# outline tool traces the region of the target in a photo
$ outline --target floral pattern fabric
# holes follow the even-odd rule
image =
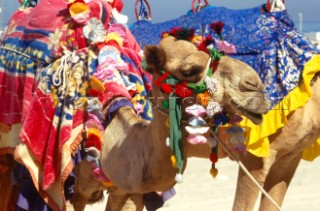
[[[94,147],[101,150],[102,134],[104,130],[101,124],[105,119],[102,109],[104,105],[114,98],[120,98],[130,102],[141,117],[147,120],[151,120],[152,116],[151,106],[146,96],[151,87],[149,75],[142,70],[141,49],[130,32],[124,25],[118,24],[110,16],[113,9],[109,3],[103,0],[97,0],[86,3],[81,0],[77,0],[68,4],[63,0],[43,0],[38,3],[36,7],[20,7],[11,19],[0,41],[0,139],[1,146],[0,153],[7,152],[5,147],[14,147],[1,138],[2,133],[11,132],[11,127],[17,125],[21,126],[19,137],[20,144],[15,153],[27,167],[35,182],[39,192],[48,204],[55,210],[63,210],[65,200],[59,184],[63,182],[72,169],[71,153],[75,152],[82,140],[85,148]],[[45,191],[50,189],[58,193],[53,197]]]
[[[209,7],[195,14],[189,13],[176,19],[161,23],[153,24],[148,21],[138,21],[131,26],[131,30],[142,48],[147,45],[154,45],[159,44],[162,32],[167,31],[174,27],[184,27],[189,28],[193,27],[197,32],[203,35],[211,34],[214,38],[220,39],[209,27],[210,23],[218,21],[222,21],[224,24],[222,35],[224,40],[232,44],[236,47],[236,52],[228,55],[245,62],[254,68],[261,78],[266,87],[266,91],[267,96],[271,101],[273,106],[283,99],[291,90],[301,83],[301,73],[305,64],[318,52],[315,45],[310,42],[307,37],[296,30],[293,22],[286,11],[266,13],[262,6],[253,8],[240,10],[233,10],[221,7]]]

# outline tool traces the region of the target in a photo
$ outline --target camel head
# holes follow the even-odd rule
[[[217,82],[214,92],[210,92],[210,98],[221,105],[226,112],[231,113],[237,113],[245,116],[256,124],[260,124],[262,120],[262,115],[268,111],[270,104],[264,94],[265,88],[256,72],[248,65],[238,60],[226,56],[222,56],[217,64],[216,69],[213,74],[210,74],[210,78]],[[187,82],[198,85],[202,83],[208,78],[208,72],[212,59],[208,53],[201,51],[191,42],[184,40],[179,40],[171,36],[164,37],[158,46],[146,46],[144,50],[144,54],[147,65],[147,71],[154,75],[154,84],[157,84],[158,77],[163,77],[161,71],[165,71],[180,81]],[[165,92],[154,85],[153,90],[154,97],[158,97],[165,98]],[[196,99],[195,95],[190,96]]]

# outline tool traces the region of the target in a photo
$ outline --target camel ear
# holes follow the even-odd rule
[[[164,51],[164,50],[157,46],[151,45],[147,45],[144,49],[144,57],[147,64],[146,72],[147,71],[153,73],[157,72],[159,73],[164,66],[166,61],[166,55]]]

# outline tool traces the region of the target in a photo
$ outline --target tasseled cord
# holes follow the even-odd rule
[[[175,178],[176,182],[178,183],[182,183],[183,179],[182,172],[183,165],[184,163],[182,147],[182,137],[181,122],[182,116],[181,105],[177,102],[177,98],[172,91],[169,96],[169,108],[170,128],[170,147],[175,156],[171,158],[171,160],[173,165],[178,168],[178,172]]]
[[[211,166],[210,173],[214,179],[216,177],[218,173],[218,169],[215,166],[215,165],[218,161],[218,141],[217,143],[213,148],[212,146],[212,150],[210,154],[210,161],[212,162]],[[217,132],[217,127],[216,129],[216,134]]]

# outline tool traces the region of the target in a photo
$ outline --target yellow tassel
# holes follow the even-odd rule
[[[97,137],[101,140],[101,134],[100,130],[99,130],[95,128],[91,128],[87,129],[87,138],[88,138],[92,135],[96,136]]]
[[[77,3],[73,3],[70,7],[69,10],[71,17],[72,17],[78,14],[87,12],[89,11],[89,7],[85,4],[80,2],[75,2]]]
[[[162,36],[162,38],[168,37],[170,35],[168,33],[164,33]]]
[[[94,90],[102,92],[106,91],[105,90],[105,88],[103,84],[99,79],[94,76],[92,76],[90,82],[90,87]]]
[[[108,181],[109,182],[101,182],[103,186],[108,187],[114,186],[112,182]]]
[[[168,117],[165,123],[165,125],[168,129],[170,126],[170,121]]]
[[[106,40],[107,43],[108,41],[112,40],[116,41],[119,45],[121,48],[123,45],[123,39],[118,33],[114,32],[109,32],[111,33],[108,33]]]
[[[218,173],[218,169],[216,168],[211,168],[210,171],[210,173],[214,179],[216,177]]]
[[[172,167],[176,167],[177,161],[176,162],[176,158],[173,154],[171,157],[171,159]]]

